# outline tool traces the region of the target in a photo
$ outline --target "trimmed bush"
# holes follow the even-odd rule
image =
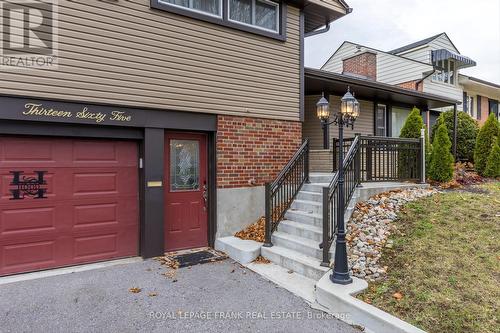
[[[405,179],[415,179],[419,177],[418,170],[418,151],[400,151],[398,154],[398,167],[399,177]],[[408,116],[401,130],[400,138],[420,138],[420,131],[424,126],[423,120],[420,114],[420,110],[418,108],[414,107]]]
[[[485,177],[500,177],[500,135],[497,140],[493,143],[491,152],[490,153],[486,163],[486,167],[484,173]]]
[[[400,137],[403,138],[420,138],[420,130],[424,127],[424,123],[422,118],[420,114],[420,110],[418,108],[414,107],[407,118],[401,130]]]
[[[484,175],[485,170],[487,161],[491,152],[495,138],[500,135],[500,131],[498,122],[494,114],[492,112],[481,128],[477,137],[476,142],[474,153],[474,161],[475,169],[480,175]]]
[[[437,128],[432,145],[432,150],[429,171],[429,178],[436,181],[443,182],[449,182],[453,177],[453,168],[454,158],[450,151],[451,145],[451,141],[448,135],[446,124],[442,123],[438,128]]]
[[[476,144],[476,140],[479,130],[478,122],[464,112],[457,112],[457,159],[464,161],[473,161],[475,144]],[[440,116],[444,122],[447,128],[450,141],[453,141],[454,115],[453,110],[443,112]],[[431,142],[432,140],[433,142],[434,134],[439,126],[439,122],[436,122],[432,128]]]

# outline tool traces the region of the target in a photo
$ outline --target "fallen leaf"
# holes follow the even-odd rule
[[[257,264],[269,264],[271,261],[266,258],[265,258],[262,256],[258,256],[253,262]]]
[[[151,297],[155,297],[159,294],[152,292],[154,293],[149,293],[148,296]]]
[[[139,293],[143,290],[141,288],[134,287],[132,288],[131,289],[130,287],[129,292],[134,293]]]
[[[403,298],[403,294],[399,292],[397,292],[392,295],[395,299],[399,301]]]

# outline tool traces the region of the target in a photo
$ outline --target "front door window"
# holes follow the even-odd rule
[[[176,139],[170,141],[170,185],[171,191],[182,191],[199,190],[199,142],[196,140],[174,140]]]

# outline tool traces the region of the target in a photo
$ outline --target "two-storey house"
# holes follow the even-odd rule
[[[141,255],[145,257],[160,255],[167,251],[213,245],[216,235],[227,235],[252,222],[263,213],[263,184],[277,174],[302,142],[304,35],[348,13],[351,9],[341,0],[127,0],[105,1],[69,0],[11,1],[2,1],[1,11],[4,42],[0,56],[0,161],[1,183],[0,212],[0,275]]]
[[[390,51],[383,51],[370,47],[347,41],[340,46],[322,67],[323,70],[360,77],[409,89],[446,97],[457,101],[457,110],[462,111],[468,111],[476,119],[481,122],[486,120],[488,112],[496,112],[500,93],[498,85],[476,79],[460,74],[460,70],[476,65],[476,62],[460,53],[446,33],[442,33]],[[401,128],[410,110],[394,106],[380,105],[380,112],[377,135],[398,136]],[[424,119],[430,126],[434,123],[440,112],[448,108],[434,108],[425,113]],[[478,113],[470,110],[477,110],[478,106],[483,110]],[[472,103],[476,103],[476,107],[466,107]]]

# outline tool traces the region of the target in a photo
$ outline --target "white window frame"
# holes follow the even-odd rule
[[[388,131],[387,120],[388,114],[387,109],[387,105],[383,104],[378,104],[377,102],[376,106],[375,125],[375,136],[379,136],[378,134],[378,130],[381,129],[382,129],[382,127],[378,127],[378,123],[377,125],[378,119],[377,120],[378,112],[381,111],[382,111],[384,115],[383,120],[384,124],[383,125],[384,135],[382,136],[387,137],[388,135]]]
[[[171,3],[167,1],[163,0],[159,0],[158,2],[163,5],[171,6],[174,7],[179,8],[193,12],[209,16],[223,19],[223,0],[217,0],[219,3],[219,15],[196,9],[192,8],[193,0],[188,0],[189,4],[190,7],[187,7]]]
[[[451,86],[457,86],[458,77],[457,66],[456,61],[452,59],[444,59],[447,60],[447,67],[444,71],[440,69],[436,69],[435,73],[432,76],[432,80],[433,82],[445,84]],[[444,60],[440,60],[436,63],[432,64],[440,68],[445,68],[441,65],[444,65]],[[450,72],[451,65],[453,62],[453,83],[449,83],[451,76],[450,77],[451,70]],[[444,77],[445,73],[448,73],[448,82],[445,82]]]
[[[280,29],[280,4],[276,2],[267,0],[258,0],[258,1],[274,6],[276,9],[276,30],[269,29],[259,26],[255,24],[255,12],[256,4],[257,0],[252,0],[252,16],[251,18],[253,23],[251,24],[246,23],[231,19],[230,14],[230,6],[231,1],[229,0],[227,2],[227,17],[228,21],[238,24],[258,29],[271,32],[274,33],[279,33]]]

